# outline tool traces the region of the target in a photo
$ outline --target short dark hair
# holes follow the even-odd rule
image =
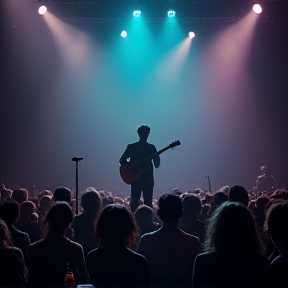
[[[25,201],[21,203],[20,208],[20,217],[24,216],[24,217],[26,216],[30,216],[34,211],[35,213],[36,207],[36,206],[33,202],[29,201]]]
[[[201,212],[202,206],[199,196],[193,194],[189,194],[185,196],[182,201],[183,209],[184,213],[188,213],[190,215],[195,215],[196,218]]]
[[[114,204],[110,204],[105,207],[99,214],[95,221],[95,231],[97,236],[99,247],[103,247],[107,244],[120,244],[130,248],[136,248],[138,243],[139,230],[135,221],[133,214],[123,205]]]
[[[45,230],[44,234],[46,235],[53,231],[54,232],[59,233],[63,231],[68,228],[73,219],[73,214],[71,208],[68,204],[68,203],[64,201],[60,202],[58,200],[58,202],[52,205],[52,206],[46,215],[44,220],[45,224]]]
[[[95,212],[95,214],[97,214],[101,208],[102,204],[102,198],[100,194],[96,191],[86,191],[88,192],[84,192],[81,197],[81,205],[84,211],[88,211]]]
[[[142,125],[138,127],[137,132],[139,136],[140,137],[144,136],[144,137],[149,135],[150,133],[150,127],[147,125]]]
[[[174,195],[170,194],[164,194],[159,198],[159,202],[158,203],[159,209],[157,212],[158,215],[163,222],[167,222],[169,223],[176,222],[181,218],[183,213],[182,206],[182,202],[179,196]]]
[[[134,216],[137,223],[140,228],[147,223],[149,223],[149,224],[153,222],[153,209],[150,207],[146,205],[140,205],[136,210],[134,213]]]
[[[19,204],[21,204],[23,202],[28,200],[28,192],[27,190],[23,188],[19,188],[19,189],[14,190],[11,197],[13,199]]]
[[[269,233],[272,239],[275,244],[281,246],[288,247],[288,229],[287,225],[288,213],[288,201],[284,201],[276,204],[271,207],[268,212],[267,217],[267,224]]]
[[[229,193],[229,201],[233,202],[237,202],[241,203],[247,207],[248,207],[249,199],[248,193],[246,189],[244,187],[237,185],[235,185],[231,187]]]
[[[62,201],[63,201],[70,204],[72,196],[71,190],[69,188],[60,186],[62,187],[57,187],[53,193],[53,198],[55,202]]]
[[[50,207],[52,203],[52,198],[50,196],[46,195],[44,195],[41,199],[39,203],[39,208],[50,208]]]
[[[19,204],[15,201],[6,201],[0,205],[0,217],[5,221],[8,226],[12,225],[17,219],[18,218],[20,209],[19,208]]]

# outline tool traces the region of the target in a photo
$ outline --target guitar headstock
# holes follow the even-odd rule
[[[173,149],[175,147],[181,145],[181,142],[178,140],[175,141],[169,144],[169,147]]]

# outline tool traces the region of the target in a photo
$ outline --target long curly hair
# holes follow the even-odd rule
[[[263,246],[259,237],[254,220],[248,209],[243,204],[234,202],[226,202],[219,206],[215,211],[212,217],[210,218],[206,234],[205,250],[208,252],[217,252],[221,254],[230,255],[260,255],[264,254]]]
[[[139,234],[139,229],[136,223],[133,215],[124,205],[114,204],[110,204],[105,207],[99,214],[95,221],[94,225],[99,247],[102,248],[105,246],[113,246],[117,245],[124,246],[132,249],[136,249],[138,244]]]

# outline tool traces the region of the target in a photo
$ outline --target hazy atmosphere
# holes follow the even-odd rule
[[[220,2],[195,3],[189,20],[187,15],[181,16],[182,11],[190,11],[192,4],[178,3],[179,11],[173,20],[165,19],[164,4],[143,1],[155,15],[145,15],[145,5],[140,19],[133,17],[133,1],[110,1],[110,12],[104,9],[106,21],[88,21],[95,6],[95,15],[100,18],[97,4],[80,4],[73,10],[69,4],[51,4],[43,17],[37,13],[39,2],[24,0],[19,6],[16,0],[1,0],[1,96],[0,103],[1,111],[0,178],[11,187],[23,186],[29,188],[34,185],[40,189],[60,186],[75,187],[75,163],[71,161],[73,156],[84,157],[79,166],[79,189],[91,186],[101,190],[129,192],[130,187],[123,182],[119,175],[119,159],[128,144],[138,140],[137,127],[142,124],[147,124],[152,128],[149,140],[160,150],[176,140],[182,141],[180,146],[161,154],[161,167],[155,171],[155,195],[159,195],[178,187],[182,190],[208,189],[206,175],[210,176],[212,189],[216,190],[225,185],[241,184],[248,190],[253,187],[261,165],[267,165],[281,187],[288,186],[286,170],[288,137],[287,118],[288,33],[287,6],[286,2],[267,2],[263,13],[258,15],[251,10],[251,3],[228,5],[225,10]],[[191,39],[187,36],[189,31],[195,32],[196,37]],[[120,36],[122,29],[128,31],[125,39]],[[119,8],[119,20],[115,15]]]

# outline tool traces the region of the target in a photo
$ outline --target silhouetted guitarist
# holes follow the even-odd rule
[[[152,207],[153,191],[154,184],[153,167],[158,168],[160,165],[160,158],[158,154],[151,160],[143,162],[146,172],[140,175],[140,176],[135,182],[131,184],[131,192],[130,203],[131,211],[134,212],[139,205],[139,201],[141,197],[141,193],[143,193],[144,204],[148,206]],[[157,152],[156,147],[153,145],[147,142],[148,137],[150,133],[150,127],[147,125],[141,125],[137,130],[139,137],[139,141],[133,144],[129,144],[121,157],[119,161],[122,165],[129,162],[126,161],[130,158],[131,163],[139,161]]]

